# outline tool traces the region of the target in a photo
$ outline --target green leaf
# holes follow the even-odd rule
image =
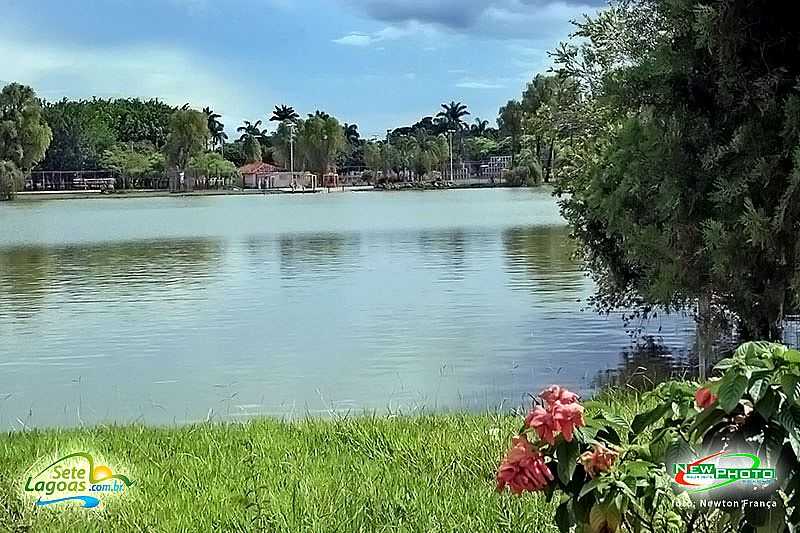
[[[665,428],[655,433],[650,443],[649,448],[651,456],[655,461],[659,462],[663,461],[665,455],[668,449],[668,447],[674,437],[674,430],[671,428]]]
[[[573,514],[571,510],[571,501],[567,500],[557,507],[555,514],[555,520],[560,532],[565,533],[569,532],[574,524]]]
[[[584,485],[579,493],[578,497],[581,498],[588,494],[596,489],[607,486],[607,482],[603,477],[593,479]]]
[[[663,403],[649,410],[635,416],[631,425],[631,431],[635,434],[640,434],[648,427],[655,423],[664,416],[671,407],[671,403]]]
[[[779,357],[785,361],[791,363],[800,363],[800,351],[794,349],[790,349],[782,353]]]
[[[580,454],[580,450],[577,441],[566,442],[562,437],[556,445],[555,452],[557,463],[557,470],[559,478],[564,485],[569,484],[577,465],[577,461]]]
[[[750,386],[749,393],[755,403],[761,400],[768,389],[770,384],[770,378],[762,378],[757,380]]]
[[[800,398],[800,377],[793,374],[785,374],[780,378],[781,386],[790,402],[797,403]]]
[[[648,476],[648,473],[652,463],[646,461],[640,460],[634,460],[623,463],[623,467],[626,472],[630,475],[634,477],[644,478]]]
[[[729,370],[724,376],[719,387],[719,404],[722,409],[730,414],[736,407],[739,401],[746,390],[748,385],[748,379],[743,375]]]
[[[776,417],[778,422],[787,432],[787,438],[791,447],[794,452],[796,457],[800,457],[800,408],[794,405],[788,406],[784,405],[778,412]]]
[[[763,398],[755,404],[755,409],[763,418],[768,419],[772,417],[778,408],[780,401],[780,396],[772,389],[768,389],[765,393]]]

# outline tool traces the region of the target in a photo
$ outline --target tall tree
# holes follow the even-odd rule
[[[447,128],[459,131],[463,130],[467,126],[463,118],[471,114],[469,113],[467,106],[459,102],[451,101],[449,104],[445,103],[441,104],[442,110],[436,115]]]
[[[476,117],[473,124],[471,125],[470,130],[471,135],[479,137],[486,135],[489,124],[489,122]]]
[[[277,122],[293,122],[300,118],[298,113],[290,106],[284,105],[276,106],[269,120]]]
[[[298,152],[307,168],[321,177],[330,172],[337,157],[347,147],[342,127],[336,118],[320,111],[298,124],[297,139],[297,146]]]
[[[509,100],[506,105],[500,108],[497,122],[501,133],[507,135],[511,138],[511,147],[512,167],[514,166],[519,147],[519,140],[522,130],[523,111],[520,102],[516,100]]]
[[[220,120],[221,116],[213,111],[210,107],[203,108],[203,111],[207,116],[210,139],[213,147],[223,147],[225,141],[229,138],[225,132],[224,125]]]
[[[582,245],[583,254],[598,280],[597,304],[605,309],[633,305],[642,309],[688,307],[697,311],[702,325],[732,312],[745,338],[780,339],[782,320],[787,309],[797,309],[800,284],[800,93],[797,82],[800,77],[800,31],[790,3],[681,0],[625,0],[579,24],[576,43],[562,46],[556,53],[562,72],[577,80],[591,105],[585,107],[587,119],[570,156],[561,190],[564,213]]]
[[[244,156],[247,163],[253,163],[262,161],[263,156],[261,144],[255,136],[247,134],[242,142]]]
[[[4,87],[0,94],[0,166],[0,199],[6,200],[12,199],[17,191],[21,190],[23,177],[43,158],[52,138],[52,131],[43,119],[41,104],[34,91],[29,87],[14,83]]]
[[[254,123],[247,120],[245,120],[242,126],[237,128],[237,132],[241,134],[239,140],[244,141],[247,136],[251,136],[257,139],[261,138],[265,134],[260,128],[263,121],[259,120]]]
[[[414,138],[415,142],[414,167],[417,175],[421,178],[433,170],[439,167],[448,158],[448,146],[446,140],[442,134],[435,135],[428,133],[424,128],[416,131]]]
[[[182,109],[175,112],[170,122],[170,129],[165,148],[165,153],[169,165],[179,170],[185,170],[191,158],[203,152],[209,137],[208,123],[206,115],[202,112],[190,109]]]

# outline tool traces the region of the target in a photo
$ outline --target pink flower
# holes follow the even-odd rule
[[[581,405],[575,403],[563,404],[557,401],[552,407],[552,417],[555,423],[556,428],[560,431],[566,441],[571,443],[573,436],[573,432],[576,427],[582,427],[586,424],[583,417],[584,409]]]
[[[697,406],[701,409],[705,409],[711,406],[717,400],[717,396],[712,393],[708,388],[702,387],[696,391],[695,395],[695,399]]]
[[[618,457],[618,453],[611,450],[601,444],[596,444],[593,451],[587,451],[581,455],[581,461],[585,470],[592,479],[602,472],[608,471]]]
[[[544,489],[554,478],[544,461],[542,454],[531,445],[524,436],[517,436],[512,441],[512,446],[506,454],[498,470],[496,478],[498,493],[508,486],[513,494],[518,494],[527,491],[535,491]]]
[[[568,390],[557,385],[552,385],[541,392],[539,395],[549,406],[558,402],[565,404],[569,404],[577,402],[578,398],[578,395]]]
[[[535,406],[530,412],[526,418],[525,422],[525,426],[535,429],[540,439],[545,442],[551,445],[555,445],[555,433],[558,429],[552,414],[547,410],[539,406]]]

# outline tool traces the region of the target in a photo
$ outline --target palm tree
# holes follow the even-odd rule
[[[466,127],[463,117],[471,114],[467,109],[467,106],[459,102],[451,101],[450,105],[445,103],[441,104],[442,110],[436,116],[440,121],[447,125],[448,129],[461,130]]]
[[[487,120],[483,120],[479,118],[475,118],[474,122],[470,129],[471,134],[474,136],[481,137],[486,135],[488,129],[489,123]]]
[[[344,135],[348,143],[352,146],[357,145],[360,140],[360,134],[358,130],[358,126],[356,124],[352,124],[344,123],[343,129]]]
[[[246,136],[251,136],[257,139],[263,137],[264,132],[260,128],[262,121],[260,120],[256,121],[255,123],[245,120],[243,126],[237,127],[237,132],[241,133],[240,140],[244,140]]]
[[[295,111],[293,107],[285,105],[276,105],[271,117],[269,120],[277,122],[293,122],[299,118],[299,114]]]
[[[415,170],[420,178],[444,162],[448,155],[449,150],[447,142],[442,134],[433,135],[423,129],[419,129],[415,135],[416,150],[415,159]]]
[[[332,117],[332,116],[325,112],[324,111],[316,110],[314,114],[308,114],[308,118],[320,118],[324,120],[325,120]]]
[[[210,107],[207,107],[202,110],[207,115],[209,134],[210,132],[210,138],[213,147],[220,146],[224,146],[224,142],[228,139],[228,137],[224,130],[224,124],[220,122],[221,115],[214,112]]]

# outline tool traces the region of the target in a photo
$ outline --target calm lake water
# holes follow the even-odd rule
[[[692,341],[686,319],[662,319],[646,326],[660,344],[644,351],[633,349],[619,317],[601,317],[583,308],[593,286],[572,257],[574,249],[556,204],[547,190],[492,190],[461,191],[49,201],[0,204],[0,429],[136,421],[164,423],[270,415],[289,417],[324,414],[331,411],[489,409],[520,405],[530,393],[554,381],[588,393],[609,369],[634,368],[653,354],[670,364]]]

